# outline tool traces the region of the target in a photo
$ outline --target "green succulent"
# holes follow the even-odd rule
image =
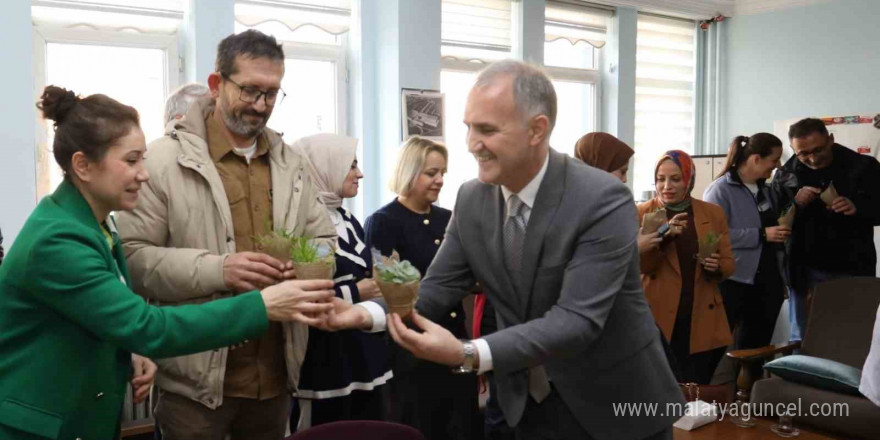
[[[390,264],[384,264],[380,263],[375,266],[377,276],[381,280],[385,282],[397,284],[405,284],[417,281],[420,279],[420,272],[409,261],[403,260],[405,261],[393,262]]]

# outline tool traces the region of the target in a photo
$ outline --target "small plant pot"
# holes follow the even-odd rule
[[[833,183],[831,183],[820,195],[821,200],[829,207],[831,207],[835,199],[839,198],[839,195]]]
[[[399,314],[403,318],[408,317],[412,312],[417,301],[420,282],[416,281],[404,284],[400,284],[385,282],[379,279],[374,279],[378,285],[383,297],[390,309],[390,312]]]
[[[710,243],[700,242],[699,245],[698,258],[699,256],[700,261],[704,261],[705,259],[710,257],[718,251],[719,246],[719,242]]]
[[[778,218],[778,225],[784,227],[791,229],[793,225],[796,210],[795,206],[791,206],[791,208],[783,215]]]
[[[333,276],[335,271],[335,264],[331,262],[300,263],[295,262],[293,264],[296,278],[300,280],[333,280]]]
[[[650,213],[646,213],[643,217],[642,229],[644,234],[650,234],[657,231],[660,227],[668,221],[667,214],[665,209],[663,209]]]

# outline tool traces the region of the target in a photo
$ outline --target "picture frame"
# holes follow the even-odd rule
[[[414,89],[403,88],[401,95],[402,137],[404,141],[413,136],[418,135],[434,141],[443,142],[445,129],[444,112],[445,98],[444,94],[436,90]]]

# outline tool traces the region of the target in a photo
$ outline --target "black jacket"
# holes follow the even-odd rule
[[[811,186],[825,189],[833,182],[839,195],[850,199],[856,207],[857,213],[851,217],[829,211],[818,197],[810,204],[803,208],[798,207],[791,237],[788,244],[788,267],[791,285],[797,290],[805,289],[806,269],[816,269],[841,274],[856,276],[875,276],[876,254],[873,239],[873,227],[880,224],[880,164],[872,157],[859,154],[837,143],[832,146],[833,162],[824,170],[813,170],[803,164],[794,156],[773,177],[772,188],[781,208],[789,206],[800,188],[804,186]]]

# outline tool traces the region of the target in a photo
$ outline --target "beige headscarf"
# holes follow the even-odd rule
[[[343,184],[351,168],[352,163],[355,159],[358,139],[329,133],[322,133],[301,138],[294,143],[294,149],[298,146],[304,151],[309,160],[309,171],[319,191],[319,196],[321,200],[329,209],[334,210],[342,205],[343,199],[342,194]]]

